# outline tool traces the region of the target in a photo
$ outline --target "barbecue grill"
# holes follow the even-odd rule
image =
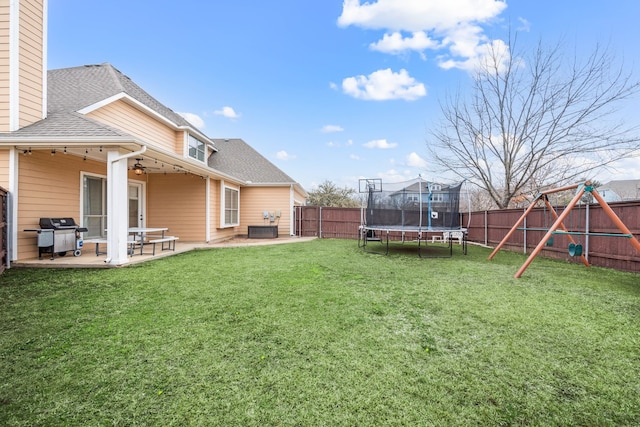
[[[75,222],[73,218],[40,218],[39,223],[40,229],[26,229],[24,231],[37,233],[37,241],[39,253],[39,259],[42,259],[42,253],[50,253],[53,261],[55,253],[61,256],[65,256],[67,252],[71,251],[75,257],[80,256],[83,242],[81,233],[89,230],[80,226]]]

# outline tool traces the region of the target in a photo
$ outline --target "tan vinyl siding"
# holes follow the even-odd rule
[[[221,201],[220,196],[221,186],[221,182],[217,180],[211,180],[210,189],[210,229],[211,241],[218,241],[227,239],[233,237],[237,234],[237,227],[220,228],[220,221]]]
[[[290,187],[242,187],[240,194],[240,222],[241,226],[240,231],[243,234],[248,234],[248,225],[278,225],[278,231],[279,235],[290,235],[289,225],[290,215]],[[263,212],[267,211],[273,214],[276,210],[280,210],[281,218],[274,223],[266,222],[263,219]]]
[[[10,77],[9,56],[9,36],[10,32],[9,29],[10,9],[9,2],[4,1],[0,3],[0,132],[6,132],[10,131],[9,114],[9,81]]]
[[[296,188],[294,190],[294,205],[298,206],[303,205],[305,204],[306,198],[304,194]]]
[[[10,153],[9,150],[0,150],[0,186],[6,190],[10,189],[9,188]]]
[[[180,155],[185,155],[185,140],[187,137],[187,132],[181,131],[175,133],[175,152]]]
[[[23,127],[43,119],[43,104],[44,100],[43,87],[43,39],[43,24],[44,20],[42,0],[21,0],[20,7],[19,51],[20,49],[19,70],[20,85],[19,90],[19,107],[20,115],[19,126]]]
[[[80,223],[80,183],[81,171],[89,172],[106,176],[106,168],[105,164],[69,155],[59,155],[51,156],[48,151],[34,151],[32,155],[19,155],[18,202],[18,259],[35,258],[38,254],[36,236],[32,233],[22,232],[28,228],[37,228],[41,217],[71,217]]]
[[[172,129],[123,101],[119,100],[87,114],[87,116],[128,133],[151,145],[182,155],[184,153],[176,151],[176,133],[182,132],[176,132]]]
[[[170,235],[179,237],[180,241],[193,242],[204,242],[206,237],[206,188],[205,181],[198,176],[181,174],[149,174],[147,182],[147,218],[146,225],[150,227],[168,227]]]

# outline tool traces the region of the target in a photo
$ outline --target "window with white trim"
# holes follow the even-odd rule
[[[239,191],[236,189],[228,187],[224,187],[224,227],[233,226],[239,226]]]
[[[188,153],[189,157],[190,157],[203,162],[205,161],[206,148],[206,144],[202,141],[198,139],[191,135],[188,135]]]
[[[431,196],[433,202],[444,202],[444,197],[443,193],[432,193]]]
[[[87,174],[83,174],[82,177],[82,225],[89,230],[84,235],[85,238],[103,238],[105,235],[105,230],[107,226],[107,198],[106,194],[107,182],[106,178]]]

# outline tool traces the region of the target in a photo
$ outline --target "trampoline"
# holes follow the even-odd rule
[[[390,242],[417,242],[417,252],[420,257],[452,257],[454,236],[462,246],[462,253],[467,254],[467,230],[461,226],[459,213],[461,183],[452,185],[429,182],[419,177],[408,181],[383,184],[381,179],[360,179],[358,192],[367,194],[367,208],[362,212],[358,238],[358,246],[369,252],[389,254]],[[372,246],[372,242],[382,243],[381,251]],[[434,250],[427,250],[427,244],[430,239]]]

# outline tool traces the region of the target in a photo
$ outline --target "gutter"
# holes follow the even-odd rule
[[[147,148],[147,146],[146,145],[142,145],[140,149],[140,150],[128,153],[118,157],[112,160],[111,162],[114,163],[118,161],[141,155],[146,152]]]

